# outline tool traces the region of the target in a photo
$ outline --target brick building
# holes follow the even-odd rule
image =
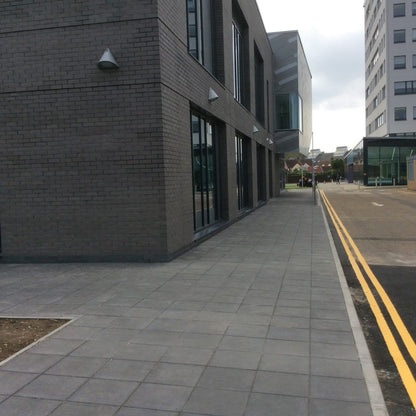
[[[252,0],[79,0],[35,0],[23,2],[17,0],[0,3],[0,57],[3,74],[0,78],[0,193],[1,248],[4,261],[166,260],[181,252],[209,233],[228,224],[278,194],[280,166],[277,150],[273,145],[273,80],[272,53],[256,2]],[[108,47],[118,65],[117,69],[99,69],[97,62]]]

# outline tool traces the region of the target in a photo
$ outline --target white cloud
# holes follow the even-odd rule
[[[346,145],[351,148],[360,141],[365,132],[364,75],[364,29],[363,0],[352,0],[341,2],[330,0],[294,0],[290,2],[274,0],[257,0],[267,32],[273,32],[287,30],[298,30],[301,38],[312,74],[313,81],[313,116],[314,146],[326,151],[333,151],[338,146]]]

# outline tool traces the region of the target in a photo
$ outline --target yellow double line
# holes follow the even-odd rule
[[[403,322],[391,300],[363,257],[327,198],[324,192],[320,191],[321,198],[324,202],[330,216],[345,250],[352,267],[367,298],[368,302],[377,322],[388,349],[394,361],[414,408],[416,409],[416,381],[410,369],[382,312],[358,264],[360,263],[368,278],[376,290],[386,309],[395,327],[414,362],[416,362],[416,345]]]

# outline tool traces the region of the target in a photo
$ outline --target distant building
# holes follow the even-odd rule
[[[336,159],[343,159],[344,157],[348,152],[348,147],[346,146],[340,146],[339,148],[338,146],[333,154],[333,158]]]
[[[411,156],[416,155],[416,140],[408,137],[400,138],[372,138],[363,138],[346,156],[347,178],[349,182],[354,182],[371,186],[398,185],[407,185],[407,159]]]
[[[274,139],[279,152],[284,153],[298,151],[307,156],[312,136],[312,77],[304,51],[298,31],[286,31],[268,34],[275,60],[274,75],[275,122]]]
[[[308,154],[308,158],[313,159],[315,159],[323,152],[319,149],[311,149]]]
[[[401,137],[416,136],[416,77],[415,73],[416,63],[415,45],[416,37],[416,27],[415,23],[416,9],[416,2],[411,0],[392,1],[388,0],[366,0],[364,5],[365,9],[365,82],[366,116],[366,137]]]
[[[406,158],[415,153],[416,147],[416,78],[415,74],[416,62],[415,46],[416,38],[415,18],[416,14],[416,2],[411,0],[402,0],[395,2],[388,0],[366,0],[364,5],[365,15],[365,89],[366,111],[366,136],[345,157],[348,180],[368,185],[405,185],[407,181]]]

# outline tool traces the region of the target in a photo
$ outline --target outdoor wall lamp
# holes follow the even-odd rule
[[[210,87],[209,90],[208,101],[211,102],[216,101],[219,97],[217,93]]]
[[[97,64],[98,68],[102,70],[115,70],[119,68],[119,66],[116,61],[109,48],[107,48],[100,59]]]

